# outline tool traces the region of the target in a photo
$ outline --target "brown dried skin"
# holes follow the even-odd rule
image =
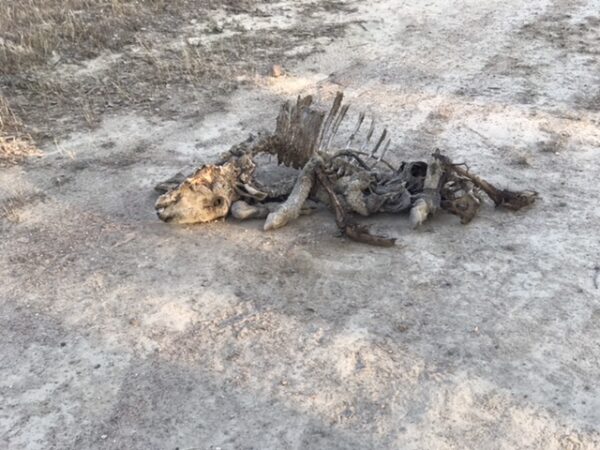
[[[439,150],[434,153],[433,157],[441,162],[444,166],[446,170],[454,174],[458,177],[468,180],[477,188],[484,192],[494,201],[495,205],[507,208],[513,210],[518,210],[534,203],[538,196],[538,192],[530,190],[518,191],[513,191],[505,189],[502,190],[497,188],[485,180],[469,172],[466,168],[452,162],[447,156],[440,154]]]
[[[229,212],[231,206],[239,197],[235,189],[236,182],[239,175],[239,170],[233,162],[221,166],[207,165],[202,167],[193,175],[185,180],[176,188],[160,196],[156,201],[155,206],[159,218],[166,222],[182,224],[204,223],[209,222],[225,217]]]
[[[335,219],[339,230],[346,236],[352,240],[375,246],[386,247],[392,247],[395,243],[395,239],[371,234],[368,227],[360,225],[354,222],[345,209],[335,192],[334,187],[326,174],[319,167],[315,171],[315,175],[318,181],[328,194],[330,203],[335,215]]]
[[[445,184],[441,192],[442,199],[441,204],[441,208],[452,214],[459,216],[462,224],[468,224],[476,215],[482,203],[482,200],[479,193],[468,179],[458,177],[452,173],[453,178]]]
[[[492,185],[486,181],[475,175],[471,174],[464,169],[460,167],[455,166],[453,170],[459,175],[469,179],[472,183],[483,191],[494,201],[495,205],[507,208],[513,210],[518,210],[534,203],[538,196],[538,192],[529,190],[523,191],[513,191],[505,189],[501,190]]]

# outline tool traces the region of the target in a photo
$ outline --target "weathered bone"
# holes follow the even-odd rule
[[[465,178],[459,177],[454,174],[449,174],[449,181],[447,181],[442,189],[442,208],[451,213],[460,217],[462,224],[467,224],[475,217],[482,203],[480,194],[471,181]]]
[[[369,158],[374,158],[379,148],[385,139],[387,134],[387,129],[384,129],[379,139],[369,155]]]
[[[390,247],[394,245],[395,239],[388,238],[370,234],[368,228],[357,224],[349,217],[337,195],[336,195],[332,185],[326,174],[318,167],[315,172],[318,180],[328,194],[331,205],[334,210],[337,226],[344,235],[355,241],[377,246]]]
[[[505,189],[501,190],[497,188],[490,183],[471,173],[458,165],[446,164],[450,169],[459,176],[469,179],[473,184],[482,190],[494,201],[495,205],[507,208],[513,210],[518,210],[532,204],[538,196],[537,192],[532,190],[520,191],[513,191]]]
[[[232,217],[238,220],[259,219],[266,218],[271,213],[275,211],[280,207],[281,203],[272,202],[249,204],[242,200],[234,202],[231,208],[231,213]],[[307,199],[302,206],[299,213],[301,215],[306,215],[311,214],[317,210],[318,206],[316,202]]]
[[[314,148],[318,150],[322,150],[323,144],[329,140],[329,130],[334,119],[338,113],[343,99],[343,94],[340,92],[338,92],[335,98],[332,106],[325,120],[319,136],[319,144]]]
[[[434,157],[430,162],[427,168],[427,172],[423,186],[423,192],[418,197],[414,203],[410,213],[410,222],[413,228],[419,227],[422,223],[440,207],[441,201],[440,189],[444,178],[444,167],[438,159]]]
[[[312,97],[308,96],[306,98],[298,97],[296,105],[291,106],[287,101],[283,106],[277,119],[277,124],[275,135],[278,139],[277,155],[280,163],[289,166],[296,168],[302,168],[312,156],[320,141],[320,134],[324,118],[324,113],[309,107],[312,103]]]
[[[295,185],[287,200],[275,211],[268,215],[264,225],[264,230],[266,231],[283,227],[290,221],[297,218],[300,214],[303,204],[307,199],[314,184],[315,169],[322,164],[322,160],[319,156],[315,156],[307,163],[299,176]]]
[[[266,218],[269,213],[276,209],[279,205],[275,203],[262,203],[251,205],[242,200],[240,200],[233,203],[231,209],[231,214],[233,218],[240,220],[256,219],[261,218]]]
[[[357,123],[346,144],[345,149],[349,149],[354,140],[356,136],[356,135],[360,129],[365,117],[364,111],[359,113],[359,119],[358,117]]]
[[[360,151],[364,152],[368,147],[368,145],[372,136],[374,132],[375,126],[375,119],[372,119],[371,124],[364,141],[361,147],[360,146]]]
[[[167,222],[184,224],[209,222],[224,217],[228,212],[232,203],[239,198],[235,188],[240,172],[239,168],[233,161],[220,166],[208,165],[199,168],[194,175],[184,180],[178,187],[167,192],[159,197],[154,205],[160,219]]]
[[[390,146],[391,142],[391,138],[388,138],[382,152],[380,156],[378,157],[377,162],[381,162],[385,156]]]
[[[333,139],[336,135],[338,131],[339,127],[341,123],[344,119],[346,115],[350,105],[343,105],[340,112],[336,118],[335,122],[334,122],[332,130],[327,139],[327,141],[324,145],[321,142],[320,148],[324,148],[327,149],[331,148],[330,146]]]

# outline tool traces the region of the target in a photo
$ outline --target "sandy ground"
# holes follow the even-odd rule
[[[376,448],[417,449],[585,449],[600,448],[600,194],[600,0],[468,1],[430,1],[376,0],[317,12],[324,24],[349,23],[342,37],[307,36],[307,56],[285,66],[286,77],[261,76],[211,103],[182,98],[181,108],[195,113],[176,120],[131,111],[105,115],[97,130],[74,133],[44,148],[46,157],[0,170],[0,281],[0,446],[9,449],[335,449]],[[169,226],[156,220],[152,186],[183,167],[197,165],[261,128],[271,128],[280,101],[309,92],[325,103],[342,88],[355,109],[369,111],[392,129],[397,154],[406,159],[426,158],[436,146],[501,186],[537,189],[543,199],[530,210],[509,214],[487,205],[475,221],[463,227],[455,217],[441,214],[418,232],[409,229],[406,217],[381,217],[374,229],[399,239],[393,249],[372,248],[338,238],[332,216],[324,210],[276,232],[264,233],[259,222],[224,222],[188,227]],[[288,2],[286,15],[224,17],[265,33],[303,24],[295,9],[310,2]],[[111,55],[90,62],[85,72],[100,70]],[[226,38],[226,32],[197,39]]]

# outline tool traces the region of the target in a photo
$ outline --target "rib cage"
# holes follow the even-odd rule
[[[277,119],[275,135],[279,141],[278,158],[280,163],[296,168],[302,168],[317,151],[332,154],[341,150],[352,151],[365,157],[372,167],[382,161],[391,144],[386,127],[380,134],[375,134],[376,126],[376,121],[372,119],[367,134],[357,141],[358,134],[365,119],[365,114],[360,112],[356,123],[346,141],[346,146],[334,147],[333,143],[348,116],[349,105],[342,104],[344,94],[338,91],[328,114],[313,107],[313,96],[299,97],[295,104],[288,102],[283,104]],[[373,135],[378,136],[373,145],[372,143]]]

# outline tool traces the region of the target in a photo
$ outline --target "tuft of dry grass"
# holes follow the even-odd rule
[[[21,222],[21,215],[19,210],[22,205],[22,201],[16,201],[13,199],[9,199],[0,205],[0,218],[7,220],[8,222],[16,224]]]
[[[3,167],[16,164],[29,157],[34,156],[41,156],[42,154],[32,140],[23,137],[5,136],[0,136],[0,167]]]
[[[43,192],[39,191],[28,193],[20,189],[14,190],[9,197],[4,198],[0,204],[0,219],[4,219],[11,223],[21,223],[24,211],[24,207],[40,200],[42,200],[47,197]]]
[[[40,156],[41,152],[37,148],[32,138],[24,132],[24,126],[18,117],[14,114],[7,101],[4,97],[0,95],[0,167],[14,164],[30,156]]]

